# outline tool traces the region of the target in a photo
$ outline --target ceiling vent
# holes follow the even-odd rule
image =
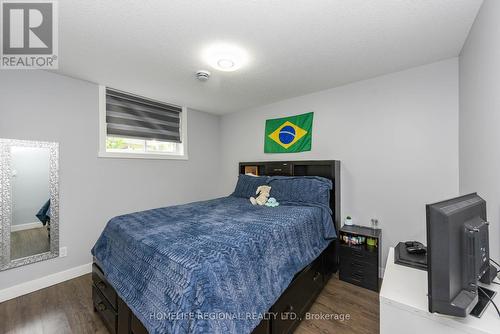
[[[204,70],[200,70],[196,72],[196,78],[201,81],[204,82],[208,80],[211,74],[209,71]]]

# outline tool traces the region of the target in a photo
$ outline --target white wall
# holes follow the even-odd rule
[[[50,198],[49,185],[49,158],[50,154],[49,149],[45,148],[18,147],[11,147],[11,166],[13,173],[11,180],[12,194],[12,225],[31,224],[36,222],[40,223],[36,215],[41,208]]]
[[[458,195],[458,61],[456,58],[320,92],[299,97],[243,112],[227,115],[222,118],[222,160],[224,191],[230,191],[234,185],[238,161],[326,159],[342,160],[342,216],[351,215],[358,224],[369,225],[371,216],[378,218],[383,229],[384,263],[389,246],[394,246],[398,241],[415,239],[425,241],[425,204]],[[303,113],[314,111],[312,151],[298,154],[263,154],[264,126],[266,119]]]
[[[188,113],[189,161],[173,160],[114,159],[98,158],[98,85],[42,71],[3,71],[0,75],[0,138],[53,141],[60,142],[60,246],[68,246],[68,256],[10,270],[0,272],[0,289],[91,262],[90,250],[108,220],[115,215],[146,209],[211,198],[221,195],[218,179],[220,162],[219,133],[219,117],[192,110]]]
[[[239,161],[271,160],[337,159],[342,161],[342,216],[352,215],[357,223],[368,225],[371,217],[378,218],[384,231],[384,263],[388,247],[401,240],[413,239],[425,241],[425,204],[458,195],[458,60],[452,59],[292,99],[220,118],[201,112],[189,111],[189,161],[111,159],[97,158],[98,140],[98,87],[94,84],[40,71],[3,71],[0,76],[0,138],[10,138],[55,141],[60,142],[61,178],[61,246],[68,246],[68,256],[6,271],[0,273],[0,289],[90,262],[90,249],[109,218],[123,213],[225,195],[233,190]],[[266,119],[301,113],[315,111],[312,151],[298,154],[263,154],[264,123]]]
[[[490,222],[490,249],[492,258],[500,259],[500,250],[499,246],[500,236],[500,133],[500,20],[500,1],[486,0],[473,26],[460,56],[460,192],[465,193],[476,191],[487,201],[488,218]]]

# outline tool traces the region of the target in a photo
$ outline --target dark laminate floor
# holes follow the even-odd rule
[[[379,334],[379,297],[378,293],[341,281],[336,277],[332,277],[308,312],[318,314],[328,314],[349,315],[349,321],[346,316],[343,320],[303,320],[294,334],[314,334],[318,333],[325,334]]]
[[[11,233],[11,258],[16,259],[28,256],[42,253],[50,251],[50,246],[47,229],[44,227],[39,227],[41,228],[36,228],[18,231]]]
[[[93,311],[91,296],[91,276],[89,274],[0,304],[0,333],[17,334],[23,334],[94,333],[108,333],[98,317]],[[350,320],[304,320],[295,333],[304,334],[319,333],[323,334],[362,333],[379,333],[379,313],[378,294],[341,281],[334,277],[329,282],[310,310],[311,313],[325,313],[350,314]]]

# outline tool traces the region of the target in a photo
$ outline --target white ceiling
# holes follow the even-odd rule
[[[64,74],[165,101],[219,114],[233,112],[431,62],[458,55],[483,0],[210,0],[138,0],[134,1],[114,0],[59,0],[60,72]],[[215,41],[231,42],[245,48],[251,57],[247,67],[235,72],[219,72],[208,67],[201,56],[203,49]],[[194,71],[208,68],[212,73],[210,80],[204,83],[195,80]]]

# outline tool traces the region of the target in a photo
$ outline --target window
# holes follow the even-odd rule
[[[100,91],[100,142],[99,157],[171,159],[187,159],[186,145],[187,115],[187,109],[181,107],[161,102],[101,86]]]

